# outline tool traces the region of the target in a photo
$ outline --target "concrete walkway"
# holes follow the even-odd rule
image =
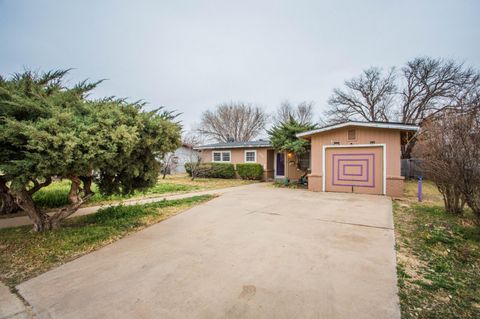
[[[10,292],[9,288],[0,282],[0,319],[19,319],[30,318],[29,313],[21,300],[14,294]]]
[[[391,202],[388,197],[350,194],[316,193],[300,190],[280,189],[258,184],[237,188],[215,199],[125,238],[19,285],[18,290],[30,304],[39,318],[304,318],[394,318],[400,318],[396,281],[394,241]]]
[[[75,213],[68,217],[69,218],[86,215],[94,213],[100,209],[112,206],[123,205],[130,205],[143,204],[165,200],[179,199],[202,195],[221,195],[235,190],[239,188],[249,187],[250,183],[246,185],[237,186],[226,188],[191,192],[173,195],[162,195],[154,197],[131,199],[99,205],[81,208]],[[0,229],[5,228],[22,226],[27,225],[31,225],[32,223],[28,216],[18,216],[20,217],[4,218],[0,218]]]

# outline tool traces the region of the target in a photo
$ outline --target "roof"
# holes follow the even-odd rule
[[[219,143],[202,145],[203,146],[194,147],[194,149],[220,149],[241,148],[257,148],[272,147],[272,146],[269,141],[263,140],[258,140],[258,141],[236,142]]]
[[[418,131],[419,126],[411,124],[398,123],[394,122],[369,122],[351,121],[346,122],[325,126],[318,129],[313,130],[300,133],[296,134],[297,137],[304,137],[319,133],[333,130],[350,126],[362,127],[377,128],[398,130],[405,131]]]

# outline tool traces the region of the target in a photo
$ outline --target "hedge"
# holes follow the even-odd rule
[[[235,178],[235,169],[233,164],[227,163],[203,163],[199,166],[196,177],[211,178],[221,178],[230,179]],[[185,166],[186,171],[191,177],[192,173],[191,168],[191,163],[186,163]]]
[[[248,163],[244,163],[246,164],[237,164],[236,166],[237,172],[242,179],[253,180],[261,180],[263,175],[263,166],[260,164]]]

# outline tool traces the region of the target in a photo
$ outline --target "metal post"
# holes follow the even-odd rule
[[[422,176],[419,176],[418,179],[418,202],[422,202],[422,193],[423,189]]]

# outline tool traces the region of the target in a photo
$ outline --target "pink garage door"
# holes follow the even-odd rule
[[[384,179],[383,172],[383,147],[342,147],[334,148],[326,148],[325,155],[325,190],[335,192],[350,192],[370,194],[383,194],[383,183]]]

